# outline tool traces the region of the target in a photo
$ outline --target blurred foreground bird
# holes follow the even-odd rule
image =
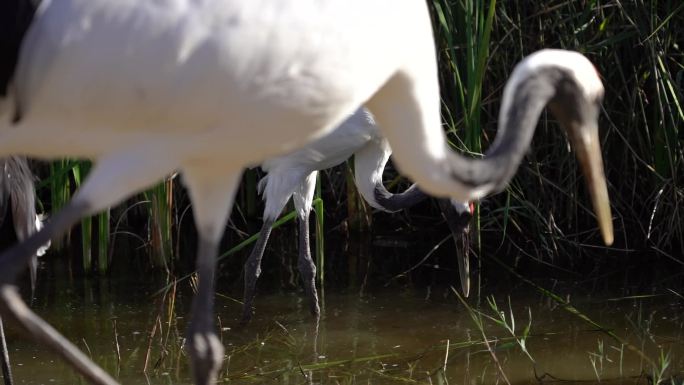
[[[172,172],[180,171],[191,198],[199,238],[196,265],[199,272],[199,288],[193,302],[186,342],[195,384],[215,383],[225,352],[216,332],[214,309],[214,279],[218,248],[243,168],[295,150],[333,130],[361,105],[368,106],[392,149],[396,166],[426,193],[468,202],[505,189],[529,146],[539,116],[546,104],[567,132],[586,175],[603,240],[609,245],[613,241],[612,223],[598,137],[598,116],[604,88],[593,65],[579,53],[557,50],[540,51],[523,60],[513,72],[504,91],[497,138],[481,159],[465,157],[451,151],[442,132],[436,55],[427,4],[421,0],[392,1],[380,0],[261,1],[174,1],[44,0],[36,7],[34,0],[5,0],[0,3],[0,157],[23,155],[46,159],[69,157],[92,159],[96,164],[72,200],[39,231],[0,255],[0,311],[30,333],[39,343],[54,350],[91,382],[112,385],[117,382],[26,306],[13,283],[16,277],[42,244],[63,234],[82,217],[99,212],[148,187]]]

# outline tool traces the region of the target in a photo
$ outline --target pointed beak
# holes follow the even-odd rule
[[[460,279],[462,291],[465,297],[469,297],[470,285],[469,250],[470,245],[469,238],[469,225],[472,215],[469,204],[462,204],[456,203],[452,204],[448,199],[440,199],[439,203],[442,213],[446,220],[452,234],[456,248],[456,254],[458,263]]]
[[[38,260],[38,256],[34,254],[29,261],[29,268],[31,288],[31,300],[33,300],[35,292],[37,278]]]
[[[594,210],[602,236],[604,243],[608,246],[612,245],[614,239],[612,218],[610,204],[608,195],[598,134],[598,127],[590,129],[582,128],[569,131],[579,161],[587,182],[593,205]]]
[[[470,289],[470,278],[469,255],[469,236],[468,232],[463,232],[459,235],[454,235],[454,239],[456,244],[456,250],[459,267],[459,270],[461,286],[464,297],[468,297]]]

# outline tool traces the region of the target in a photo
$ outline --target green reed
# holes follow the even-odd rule
[[[49,169],[49,176],[37,187],[49,186],[51,207],[53,212],[56,212],[64,206],[71,199],[71,185],[69,176],[75,163],[69,160],[59,160],[61,161],[51,162]],[[53,240],[51,248],[55,250],[60,250],[63,246],[62,238]],[[66,245],[70,244],[67,240]]]
[[[174,200],[174,183],[172,178],[169,178],[151,188],[143,194],[146,200],[150,202],[148,206],[151,262],[154,266],[168,272],[172,270],[174,257],[173,252],[173,239],[172,235]]]
[[[627,248],[655,247],[666,252],[682,249],[684,209],[680,203],[684,197],[681,180],[684,173],[684,151],[682,87],[684,76],[683,28],[684,4],[678,1],[628,2],[611,1],[563,2],[485,2],[434,0],[432,4],[440,63],[444,119],[456,147],[476,153],[489,146],[496,134],[496,126],[503,85],[516,63],[526,55],[543,48],[562,48],[580,51],[590,58],[600,73],[606,89],[604,108],[600,122],[602,146],[618,238],[616,246]],[[494,208],[483,216],[488,243],[515,253],[517,248],[511,242],[529,242],[534,245],[533,256],[550,258],[562,251],[583,250],[582,244],[600,244],[584,181],[564,135],[545,113],[538,127],[532,147],[506,193],[489,198]]]
[[[488,65],[490,40],[496,6],[496,0],[483,1],[471,0],[452,1],[448,0],[433,0],[432,5],[438,54],[441,70],[440,78],[443,102],[442,111],[452,145],[459,149],[472,154],[480,153],[482,148],[483,120],[482,122],[483,84]],[[472,225],[476,248],[480,250],[480,214],[479,205],[477,205]],[[479,294],[479,277],[477,290]]]
[[[53,161],[49,166],[49,176],[36,186],[39,191],[44,187],[49,187],[51,207],[52,212],[56,212],[65,205],[72,198],[72,190],[78,189],[91,167],[89,162],[70,160]],[[109,238],[110,234],[109,221],[110,215],[108,209],[96,215],[97,233],[93,233],[93,217],[83,218],[80,224],[81,234],[80,233],[81,247],[80,261],[84,272],[89,273],[94,272],[93,258],[94,252],[97,258],[97,271],[105,274],[109,266]],[[71,235],[67,234],[64,244],[64,239],[53,240],[51,248],[55,250],[60,250],[65,246],[70,246]]]
[[[96,256],[97,260],[97,273],[104,274],[109,270],[109,244],[110,230],[109,226],[110,216],[110,210],[106,209],[93,217],[86,217],[81,220],[81,230],[82,264],[84,272],[88,273],[94,272],[93,265],[93,257]],[[91,167],[90,162],[76,162],[71,169],[71,171],[76,189],[81,186],[82,182],[90,171]],[[96,228],[93,227],[93,223],[97,224]]]

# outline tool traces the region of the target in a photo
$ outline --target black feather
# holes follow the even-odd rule
[[[18,59],[20,48],[26,33],[32,21],[39,1],[35,0],[2,0],[0,3],[0,98],[5,97],[9,91],[9,86],[14,74]]]

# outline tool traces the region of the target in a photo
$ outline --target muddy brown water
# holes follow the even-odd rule
[[[259,293],[255,320],[245,328],[236,323],[241,306],[219,289],[217,313],[226,354],[221,377],[222,383],[341,384],[490,384],[565,383],[649,383],[661,373],[668,383],[680,383],[684,369],[684,299],[664,288],[628,298],[609,292],[580,297],[571,295],[573,288],[554,288],[554,292],[569,300],[581,314],[573,314],[529,286],[517,285],[513,288],[495,289],[492,295],[510,326],[513,312],[516,336],[522,336],[531,316],[529,334],[524,342],[528,357],[506,328],[486,316],[497,318],[484,296],[468,298],[469,305],[481,311],[482,329],[478,327],[472,316],[448,287],[424,288],[389,287],[360,293],[358,289],[324,290],[323,315],[317,327],[307,311],[307,304],[300,292]],[[151,295],[161,284],[129,279],[94,281],[59,277],[45,284],[33,308],[124,384],[191,384],[186,358],[181,348],[191,295],[188,280],[178,284],[178,294],[170,314],[170,302]],[[53,354],[27,339],[9,324],[8,341],[16,384],[78,384],[84,382]],[[617,340],[582,317],[589,318],[621,339]],[[142,372],[147,359],[148,373]]]

